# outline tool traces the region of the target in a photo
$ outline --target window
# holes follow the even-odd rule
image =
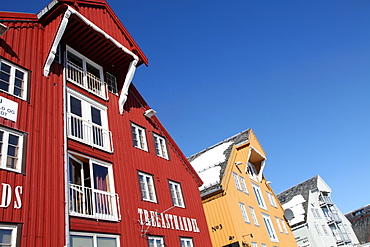
[[[257,242],[252,242],[251,245],[252,243],[252,247],[258,247]]]
[[[240,176],[240,179],[241,183],[244,193],[249,194],[248,191],[245,181],[244,177]]]
[[[263,214],[262,213],[263,220],[269,236],[271,241],[276,242],[278,242],[278,239],[272,223],[269,215]]]
[[[155,147],[156,153],[156,155],[165,159],[168,159],[168,155],[167,151],[166,140],[162,137],[154,133],[153,134]]]
[[[241,187],[239,180],[238,176],[239,177],[235,172],[232,172],[232,174],[234,179],[235,185],[236,183],[236,188],[241,191],[242,190]]]
[[[172,198],[172,199],[174,206],[181,207],[185,207],[182,193],[181,186],[179,183],[171,181],[169,181],[170,190]]]
[[[286,226],[286,223],[284,219],[281,219],[281,224],[283,227],[286,234],[289,234],[288,230]]]
[[[115,193],[114,186],[113,173],[111,165],[82,155],[70,154],[69,157],[69,176],[70,212],[71,215],[85,217],[108,220],[118,220],[119,216],[117,210],[117,196]]]
[[[17,246],[17,227],[13,225],[0,225],[0,246],[9,247],[13,247]]]
[[[139,172],[139,179],[140,187],[142,198],[144,201],[157,202],[156,196],[153,179],[153,176],[142,172]]]
[[[94,233],[79,233],[75,232],[70,234],[70,246],[73,247],[82,247],[80,246],[87,247],[119,247],[119,237],[115,235],[100,234]]]
[[[277,208],[276,199],[275,201],[275,196],[269,192],[267,190],[266,192],[270,205]]]
[[[81,87],[91,93],[95,95],[104,99],[107,99],[105,84],[103,81],[103,71],[102,67],[96,64],[71,48],[67,46],[67,63],[66,74],[67,80]]]
[[[264,209],[267,210],[265,204],[261,191],[259,186],[253,183],[252,184],[253,190],[254,192],[259,206]]]
[[[135,124],[131,123],[131,127],[133,139],[134,145],[136,147],[143,150],[148,151],[147,142],[146,140],[145,129]]]
[[[326,227],[328,227],[326,225],[322,225],[322,228],[326,236],[329,236],[329,234]]]
[[[162,247],[166,246],[164,244],[164,238],[159,236],[148,236],[148,241],[149,247]]]
[[[27,96],[28,71],[25,70],[13,64],[2,59],[0,59],[0,90],[4,91],[10,94],[20,98],[26,100]]]
[[[275,217],[276,223],[280,232],[283,233],[283,230],[281,225],[280,222],[279,218]]]
[[[193,240],[190,238],[180,238],[180,241],[181,247],[193,247]]]
[[[314,226],[317,232],[318,236],[322,236],[321,231],[320,233],[319,225],[315,223]]]
[[[250,162],[248,162],[247,165],[247,172],[250,178],[255,181],[258,181],[258,174],[254,164],[253,164]]]
[[[24,140],[24,136],[18,132],[5,128],[0,127],[0,168],[17,172],[21,172],[22,168],[23,145]]]
[[[259,225],[255,212],[253,207],[249,207],[252,217],[253,221],[256,226],[260,226]]]
[[[116,95],[118,95],[117,82],[117,81],[116,77],[111,74],[107,72],[106,75],[106,80],[109,93],[110,92]]]
[[[68,137],[75,140],[80,141],[88,145],[101,149],[105,151],[112,152],[113,150],[111,136],[111,132],[108,130],[107,107],[87,97],[68,88],[68,114],[67,112],[68,120]]]
[[[244,204],[240,202],[239,201],[239,205],[243,218],[245,223],[250,223],[249,218],[247,214],[247,212]]]
[[[261,243],[261,247],[266,247],[266,244]]]

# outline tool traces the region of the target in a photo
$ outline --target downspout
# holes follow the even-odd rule
[[[136,68],[138,61],[137,59],[136,59],[131,62],[125,79],[121,92],[119,100],[119,106],[120,114],[123,114],[124,109],[124,105],[127,100],[129,87],[132,81]]]
[[[66,94],[67,92],[66,87],[66,83],[65,70],[64,68],[63,71],[63,105],[64,127],[64,158],[64,163],[65,195],[65,224],[66,238],[65,243],[66,243],[65,247],[69,247],[70,245],[70,231],[69,233],[70,228],[69,221],[70,223],[69,212],[69,180],[68,176],[69,172],[68,162],[67,131],[67,103]],[[65,64],[64,67],[65,68]]]

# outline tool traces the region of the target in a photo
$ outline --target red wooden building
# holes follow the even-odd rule
[[[0,246],[40,247],[45,246],[97,247],[138,246],[192,246],[203,247],[211,245],[198,188],[202,182],[181,151],[137,90],[131,83],[136,67],[149,64],[147,59],[105,0],[55,0],[37,14],[0,12],[0,179],[1,183],[0,226]]]

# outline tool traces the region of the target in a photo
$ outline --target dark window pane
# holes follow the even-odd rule
[[[101,115],[100,110],[93,107],[91,107],[91,110],[92,122],[101,126],[102,125],[101,120]]]
[[[71,110],[71,114],[72,113],[80,117],[82,117],[82,113],[81,102],[80,100],[75,98],[71,96],[70,97],[70,101],[71,107],[70,105]]]

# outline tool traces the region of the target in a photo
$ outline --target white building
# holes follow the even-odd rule
[[[340,211],[332,201],[330,196],[331,192],[331,188],[327,185],[321,177],[318,175],[297,185],[277,195],[285,211],[285,216],[289,223],[294,234],[298,247],[323,247],[346,246],[354,246],[358,241],[349,221]]]

